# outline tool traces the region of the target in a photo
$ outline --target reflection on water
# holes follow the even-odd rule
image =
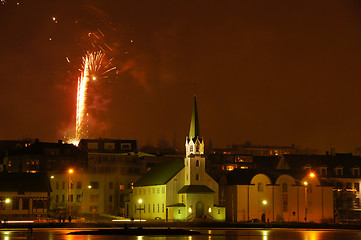
[[[203,235],[185,236],[114,236],[80,235],[67,235],[67,233],[81,230],[79,229],[35,229],[31,235],[27,233],[26,229],[15,229],[13,230],[0,230],[0,240],[30,239],[33,240],[109,240],[113,239],[122,240],[276,240],[280,239],[301,240],[337,240],[341,239],[354,240],[361,240],[361,234],[359,231],[349,230],[315,230],[293,229],[213,229],[209,230],[205,229],[193,229],[201,232]]]

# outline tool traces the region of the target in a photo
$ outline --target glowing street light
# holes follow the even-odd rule
[[[69,216],[71,216],[71,180],[70,178],[72,173],[73,175],[74,171],[73,169],[69,169],[68,172],[68,182],[69,194],[68,198],[69,212]]]
[[[5,204],[6,202],[7,204],[11,202],[10,198],[8,198],[5,200]]]
[[[141,215],[142,207],[141,209],[142,199],[140,199],[138,200],[140,207],[139,205],[140,219],[140,223],[141,221]]]
[[[265,200],[262,201],[263,205],[267,205],[267,201]]]
[[[315,177],[315,174],[314,173],[310,173],[309,175],[311,178]]]

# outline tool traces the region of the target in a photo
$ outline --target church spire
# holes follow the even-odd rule
[[[196,99],[196,95],[194,95],[194,103],[192,115],[189,134],[189,139],[193,139],[198,137],[199,139],[200,135],[199,123],[198,119],[197,106]]]

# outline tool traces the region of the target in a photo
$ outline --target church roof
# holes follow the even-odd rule
[[[204,185],[185,185],[177,192],[180,193],[214,193],[214,191],[208,187]]]
[[[197,109],[196,96],[194,96],[194,105],[192,115],[189,134],[189,139],[193,139],[199,137],[200,137],[200,131],[198,117]]]
[[[155,166],[136,182],[134,184],[135,187],[142,186],[162,185],[165,184],[173,177],[182,169],[184,168],[184,160],[182,159],[178,159],[172,161],[166,162],[159,165]]]

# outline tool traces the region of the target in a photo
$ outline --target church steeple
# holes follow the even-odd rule
[[[202,139],[200,136],[200,130],[198,116],[197,107],[196,94],[194,97],[194,103],[191,121],[189,133],[189,135],[186,140],[186,156],[195,155],[200,155],[204,154],[204,144]]]
[[[193,139],[199,137],[200,132],[199,125],[197,109],[196,95],[194,95],[194,103],[192,115],[189,134],[189,139]]]

